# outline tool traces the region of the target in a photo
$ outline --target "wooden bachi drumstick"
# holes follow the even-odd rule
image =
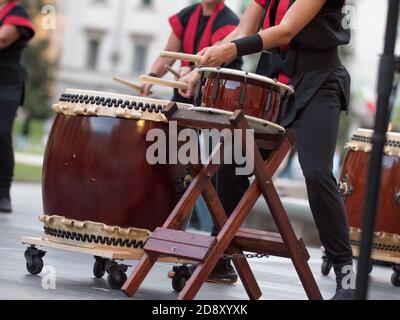
[[[132,83],[126,80],[124,80],[114,76],[113,79],[116,82],[124,85],[140,93],[143,91],[142,87],[138,85]]]
[[[175,77],[179,79],[180,77],[180,76],[179,72],[175,70],[171,67],[169,65],[165,64],[165,66],[166,70],[173,74]]]
[[[140,75],[139,80],[143,83],[160,85],[162,86],[180,89],[185,90],[187,90],[187,84],[184,82],[163,79],[155,77],[153,77],[145,75]]]
[[[198,55],[187,54],[176,52],[166,51],[162,51],[160,55],[162,57],[170,58],[180,60],[194,62],[198,64],[201,62],[202,57]]]

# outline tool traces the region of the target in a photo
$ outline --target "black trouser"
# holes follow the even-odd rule
[[[296,143],[295,147],[298,153],[299,161],[305,178],[310,206],[315,221],[319,232],[321,242],[325,249],[328,257],[334,264],[351,263],[352,259],[352,253],[349,235],[349,229],[343,200],[338,189],[336,180],[332,172],[333,168],[333,161],[336,145],[342,103],[342,95],[338,82],[334,79],[327,81],[312,99],[305,109],[300,112],[295,120],[290,126],[296,138]],[[249,185],[249,179],[245,176],[236,176],[234,165],[223,165],[217,173],[216,188],[227,214],[231,214]],[[213,235],[217,234],[215,229]]]
[[[0,101],[0,198],[5,197],[9,197],[9,192],[10,190],[14,167],[14,157],[12,143],[12,130],[14,121],[18,107],[18,103],[11,101]]]

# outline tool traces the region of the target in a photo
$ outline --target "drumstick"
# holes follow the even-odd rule
[[[180,78],[180,74],[175,70],[171,67],[169,65],[165,64],[165,66],[166,70],[173,74],[176,78]]]
[[[187,54],[176,52],[166,51],[162,51],[160,55],[162,57],[170,58],[180,60],[194,62],[198,64],[201,62],[202,57],[198,55]]]
[[[114,81],[124,85],[140,93],[143,91],[142,87],[138,85],[132,83],[126,80],[124,80],[114,76],[113,79]]]
[[[145,75],[141,75],[139,78],[139,80],[143,83],[151,84],[155,84],[178,89],[187,90],[187,84],[184,82],[176,81],[172,80],[160,79],[162,78],[153,77]]]

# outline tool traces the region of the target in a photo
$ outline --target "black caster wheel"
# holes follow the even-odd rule
[[[126,265],[118,264],[114,261],[110,261],[107,270],[108,274],[107,281],[110,287],[115,290],[119,290],[127,280],[126,271],[127,271],[127,267]]]
[[[400,287],[400,267],[393,267],[394,271],[391,277],[391,281],[392,285],[396,287]]]
[[[42,271],[44,263],[43,264],[43,259],[38,257],[34,257],[28,262],[27,260],[26,265],[26,267],[28,272],[33,275],[37,275],[38,274]]]
[[[46,252],[42,250],[38,250],[36,247],[32,246],[28,248],[27,248],[24,254],[26,261],[26,267],[28,272],[33,275],[37,275],[38,274],[42,271],[44,263],[43,264],[43,259],[42,259]]]
[[[325,255],[322,258],[321,272],[324,276],[328,276],[331,270],[333,265]]]
[[[173,275],[175,276],[172,279],[172,286],[174,290],[174,291],[178,292],[178,293],[182,291],[186,284],[187,280],[185,277]]]
[[[93,267],[93,273],[96,279],[97,278],[101,278],[104,276],[106,269],[106,267],[107,259],[96,256],[95,257],[94,256],[95,260]]]
[[[173,267],[174,275],[172,279],[172,285],[173,289],[177,292],[181,292],[185,286],[188,279],[190,278],[191,274],[189,267],[185,265],[181,266],[175,266]]]

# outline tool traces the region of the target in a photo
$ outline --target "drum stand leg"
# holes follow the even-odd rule
[[[222,149],[222,144],[218,144],[215,149],[207,165],[203,166],[190,184],[184,195],[182,197],[163,226],[164,229],[169,229],[178,230],[190,212],[195,202],[200,195],[206,184],[216,172],[220,165],[213,164],[214,157],[218,156],[219,151]],[[157,260],[158,255],[150,254],[145,250],[142,257],[125,284],[122,289],[128,296],[132,296],[137,290]]]

